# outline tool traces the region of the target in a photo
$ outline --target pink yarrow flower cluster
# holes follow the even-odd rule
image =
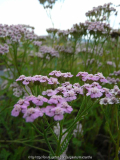
[[[27,118],[26,121],[27,123],[28,121],[31,122],[33,121],[33,117],[34,117],[34,120],[39,117],[38,116],[39,114],[40,116],[43,115],[44,111],[44,108],[39,108],[39,106],[42,106],[44,102],[47,102],[48,100],[48,99],[42,96],[38,95],[38,97],[36,97],[32,95],[30,96],[29,96],[24,99],[20,99],[17,103],[18,104],[15,104],[13,109],[11,113],[11,115],[16,117],[19,116],[19,115],[21,111],[24,115],[23,114],[23,118]],[[31,114],[32,120],[29,119],[27,115],[29,114],[29,117],[31,112]],[[33,109],[29,108],[32,104],[32,108]],[[34,104],[35,106],[37,107],[33,108]],[[37,115],[37,117],[35,116]],[[32,115],[33,113],[33,116]]]
[[[108,83],[108,80],[104,77],[102,73],[98,73],[94,75],[93,74],[89,74],[86,72],[80,72],[75,76],[77,77],[81,78],[79,79],[81,80],[85,82],[86,82],[86,81],[90,83],[91,82],[93,81],[94,82],[98,81],[100,83],[105,82],[103,83]]]
[[[100,99],[100,104],[103,105],[112,104],[116,104],[120,103],[120,90],[118,86],[116,85],[112,88],[114,89],[103,88],[103,89],[105,92],[105,97]]]
[[[46,107],[46,112],[45,113],[47,116],[54,117],[54,120],[62,120],[64,118],[64,114],[67,113],[69,113],[70,114],[73,110],[71,106],[69,105],[68,104],[65,100],[60,97],[57,97],[55,100],[55,97],[53,97],[50,99],[50,103],[52,103],[52,105]]]
[[[90,94],[91,98],[98,98],[102,96],[104,91],[103,89],[100,89],[96,87],[92,87],[94,88],[89,88],[88,91],[89,92],[85,95],[89,96]]]
[[[20,113],[23,113],[23,118],[27,119],[26,120],[26,122],[32,122],[36,119],[43,116],[45,114],[50,117],[54,117],[54,120],[58,121],[63,119],[65,113],[71,113],[73,109],[72,108],[65,100],[65,98],[59,95],[53,95],[48,99],[40,95],[39,95],[36,97],[32,95],[30,95],[24,99],[20,99],[14,106],[13,111],[12,109],[11,115],[15,117],[19,116]],[[45,102],[46,103],[49,104],[45,107],[43,107]]]
[[[17,80],[16,78],[16,81],[20,81],[25,85],[29,85],[30,83],[31,82],[37,84],[41,84],[39,83],[44,84],[48,84],[55,85],[59,84],[58,79],[57,78],[49,77],[51,78],[46,77],[48,76],[36,75],[32,77],[31,76],[27,77],[25,75],[21,75]]]
[[[55,121],[58,121],[63,119],[64,118],[64,114],[68,113],[70,114],[71,113],[73,109],[72,108],[68,103],[77,99],[79,95],[85,96],[83,95],[89,96],[92,98],[97,98],[104,97],[104,95],[106,99],[101,99],[100,104],[105,104],[105,106],[108,102],[110,104],[114,104],[119,103],[115,96],[119,96],[120,98],[120,91],[119,89],[116,85],[113,90],[110,90],[106,88],[102,88],[101,83],[107,83],[107,82],[106,78],[101,74],[103,73],[98,73],[94,75],[93,74],[89,74],[86,72],[80,72],[75,76],[78,76],[81,80],[85,82],[90,82],[80,86],[80,84],[79,83],[75,83],[72,85],[69,81],[65,81],[61,84],[59,83],[57,78],[63,78],[67,80],[66,78],[69,78],[73,76],[70,72],[65,73],[61,73],[60,71],[53,71],[48,75],[54,76],[49,78],[46,76],[38,75],[26,77],[25,75],[21,75],[16,81],[20,81],[21,82],[25,85],[33,84],[47,84],[53,89],[48,89],[42,92],[42,95],[35,96],[33,95],[28,96],[23,99],[21,99],[15,104],[13,109],[11,113],[11,115],[17,117],[21,113],[23,114],[23,118],[25,118],[27,123],[28,122],[32,122],[36,119],[43,116],[44,114],[50,117],[53,117]],[[59,87],[56,86],[59,85]]]
[[[50,73],[48,74],[55,77],[60,78],[64,80],[64,79],[68,79],[74,76],[69,72],[63,73],[62,73],[59,71],[53,70],[55,71],[53,71]]]

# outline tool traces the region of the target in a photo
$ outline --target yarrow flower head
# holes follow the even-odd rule
[[[5,46],[0,45],[0,54],[4,55],[4,54],[9,52],[9,46],[6,44],[3,45]]]
[[[109,98],[113,96],[112,92],[109,92],[111,91],[107,88],[102,88],[104,91],[105,97],[108,97]]]
[[[59,85],[58,79],[56,78],[50,77],[48,80],[48,84],[55,85],[55,87],[58,83]]]
[[[74,83],[73,85],[74,89],[76,87],[78,87],[79,89],[80,85],[79,83]]]
[[[69,90],[71,91],[65,92],[63,93],[66,101],[70,102],[71,101],[76,99],[77,97],[76,98],[76,94],[73,90]]]
[[[119,89],[119,88],[116,84],[112,90],[111,88],[111,93],[115,94],[116,95]]]
[[[63,117],[64,111],[64,109],[58,106],[56,107],[51,109],[51,111],[54,111],[54,120],[57,120],[55,121],[59,120],[58,121],[61,120],[65,117]]]
[[[45,114],[50,117],[53,117],[54,115],[54,111],[51,110],[56,106],[52,105],[51,106],[47,106],[45,110]]]
[[[70,105],[69,106],[67,102],[63,102],[57,105],[57,106],[61,107],[64,111],[66,113],[71,113],[73,110],[71,106]]]
[[[65,101],[63,97],[59,95],[53,95],[48,101],[49,104],[57,104],[62,102]]]
[[[25,75],[21,75],[18,79],[15,80],[17,81],[23,81],[26,76]]]
[[[105,105],[109,104],[109,98],[105,97],[105,98],[100,99],[100,103],[101,105]]]
[[[42,95],[46,95],[50,97],[56,94],[58,92],[55,90],[49,89],[47,90],[42,92]]]
[[[74,92],[77,94],[82,94],[83,96],[83,88],[81,87],[74,87]]]
[[[31,82],[33,82],[33,81],[32,77],[28,76],[30,77],[25,77],[22,83],[25,85],[27,85]]]
[[[42,76],[41,75],[40,80],[41,83],[48,82],[48,79],[50,79],[46,76]]]
[[[60,77],[61,76],[61,72],[59,71],[53,70],[55,71],[50,72],[49,75],[57,77]]]
[[[33,81],[40,81],[40,78],[43,76],[39,75],[36,75],[32,77]]]
[[[65,73],[61,73],[61,76],[66,78],[70,78],[74,76],[69,72]]]
[[[94,75],[93,74],[89,74],[86,72],[79,72],[76,76],[80,78],[80,80],[84,81],[85,82],[86,81],[90,83],[90,82],[94,81],[98,81],[102,83],[102,82],[107,83],[108,83],[108,80],[104,77],[102,73],[98,73]]]
[[[12,116],[17,117],[21,111],[22,109],[21,110],[21,105],[17,104],[16,104],[13,109],[11,113]]]
[[[42,96],[38,95],[38,97],[36,97],[31,101],[38,106],[42,106],[44,102],[47,102],[48,100],[48,99]]]
[[[64,87],[58,87],[55,89],[56,93],[60,93],[58,94],[62,93],[63,94],[66,90],[66,88]]]
[[[25,112],[27,108],[30,104],[29,101],[28,101],[24,99],[20,99],[17,103],[17,104],[15,104],[16,106],[18,103],[21,107],[23,114]]]
[[[116,97],[112,97],[110,98],[108,103],[111,104],[118,104],[119,102],[119,101]]]
[[[17,103],[21,105],[25,105],[28,106],[29,104],[29,102],[23,99],[20,99]]]
[[[93,88],[88,89],[88,93],[85,95],[89,96],[90,94],[91,98],[98,98],[102,96],[104,91],[104,90],[96,88],[98,87],[93,87]]]
[[[27,101],[31,101],[36,97],[33,95],[29,95],[31,96],[28,96],[24,99]]]
[[[27,110],[23,116],[24,119],[25,117],[27,123],[28,122],[33,122],[36,118],[41,117],[43,116],[43,112],[41,111],[40,110],[38,107],[34,108],[32,107],[28,109]]]
[[[61,84],[63,85],[61,86],[68,87],[66,86],[71,86],[73,85],[69,83],[71,82],[66,82]]]
[[[88,72],[79,72],[76,76],[76,77],[80,77],[81,78],[88,75]]]

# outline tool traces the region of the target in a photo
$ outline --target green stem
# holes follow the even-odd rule
[[[10,143],[21,143],[30,147],[40,150],[44,151],[48,153],[50,153],[50,151],[46,150],[45,149],[33,146],[20,141],[16,141],[15,139],[15,141],[5,140],[0,140],[1,143],[7,143],[5,142]]]
[[[120,136],[120,129],[118,129],[118,137],[116,147],[115,160],[119,160],[118,157],[119,148]]]
[[[34,128],[40,135],[44,136],[46,142],[50,151],[53,157],[55,155],[53,150],[52,149],[52,148],[49,142],[47,136],[46,131],[47,130],[43,129],[44,134],[39,131],[33,123],[30,124],[34,127]]]
[[[60,156],[59,155],[61,144],[62,133],[63,123],[63,119],[60,123],[59,121],[60,127],[60,131],[59,140],[57,145],[56,156]]]
[[[39,131],[36,126],[32,123],[31,124],[36,131],[42,136],[44,136],[44,134]]]
[[[113,142],[116,147],[116,143],[114,139],[110,130],[109,124],[106,117],[103,107],[100,105],[105,117],[107,125],[107,128],[112,141],[113,141]]]
[[[47,135],[45,129],[44,131],[44,137],[50,151],[53,157],[54,155],[55,157],[55,154],[47,138]]]
[[[58,142],[58,140],[56,136],[51,127],[52,126],[56,123],[57,122],[55,122],[50,125],[45,115],[44,117],[46,122],[48,126],[49,127],[45,130],[47,131],[50,127],[50,130],[52,133],[57,142]]]
[[[92,106],[89,107],[84,110],[83,111],[80,115],[80,110],[83,108],[81,107],[79,111],[77,116],[76,117],[75,121],[72,123],[70,127],[68,127],[68,128],[62,135],[62,136],[70,130],[79,120],[83,118],[83,117],[87,110],[88,111],[91,107]],[[94,106],[99,100],[98,100],[92,105]]]
[[[24,85],[23,87],[25,91],[26,91],[29,96],[30,94],[25,87]]]
[[[117,140],[116,147],[115,160],[119,160],[118,157],[119,148],[120,136],[120,130],[118,122],[118,109],[116,104],[115,108],[116,116],[116,121],[118,134],[118,139]]]
[[[13,49],[14,57],[15,66],[19,76],[20,76],[20,73],[17,60],[17,52],[18,44],[17,43],[12,45]]]

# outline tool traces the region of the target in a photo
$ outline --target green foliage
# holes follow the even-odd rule
[[[75,75],[80,71],[85,71],[92,74],[96,74],[98,72],[102,72],[104,76],[108,77],[111,73],[111,79],[110,84],[105,84],[101,83],[102,87],[113,89],[115,84],[120,85],[120,81],[119,80],[120,74],[116,74],[115,71],[119,71],[120,67],[119,63],[120,55],[119,56],[120,48],[120,41],[119,37],[120,33],[110,28],[108,23],[112,11],[109,11],[110,3],[105,11],[104,7],[98,12],[97,10],[87,13],[88,21],[85,23],[75,24],[71,30],[63,31],[56,29],[47,29],[48,35],[47,37],[36,37],[32,32],[33,28],[28,26],[22,26],[24,31],[27,31],[33,37],[26,38],[26,34],[21,31],[19,41],[11,40],[12,38],[8,35],[4,37],[0,37],[0,45],[4,46],[6,42],[9,47],[9,53],[0,54],[0,66],[8,70],[0,77],[5,83],[1,85],[0,98],[0,160],[26,160],[29,155],[61,155],[67,150],[67,155],[78,155],[82,156],[90,155],[96,158],[99,151],[103,155],[107,155],[109,159],[115,157],[119,148],[120,132],[119,134],[120,123],[120,104],[112,105],[99,105],[99,99],[93,99],[88,96],[80,94],[77,99],[68,103],[73,109],[72,114],[67,114],[64,116],[64,120],[60,125],[60,129],[67,129],[67,134],[60,133],[61,138],[66,135],[65,139],[61,143],[58,139],[59,136],[54,133],[54,127],[56,123],[54,123],[52,118],[38,117],[32,125],[30,123],[26,123],[21,113],[19,117],[12,117],[11,114],[13,107],[19,99],[23,97],[29,91],[24,87],[24,91],[17,97],[15,93],[16,88],[23,88],[23,84],[19,81],[17,87],[11,87],[17,78],[21,75],[29,76],[40,75],[48,76],[49,73],[54,70],[59,70],[62,72],[71,72],[74,76],[65,80],[73,84],[78,82],[81,86],[87,83],[91,83],[91,81],[82,81]],[[48,89],[53,89],[51,85],[44,86],[30,83],[29,87],[33,95],[41,95],[43,90],[44,91]],[[82,127],[81,130],[77,129],[76,137],[73,133],[79,123]],[[104,143],[107,138],[108,145],[103,152]],[[99,26],[97,30],[89,29],[96,24]],[[100,18],[102,12],[104,16],[107,15],[106,20]],[[101,23],[105,31],[103,32],[99,29]],[[98,142],[100,134],[104,139],[100,138],[100,146]],[[61,86],[62,80],[58,78],[60,83],[58,86]],[[18,26],[14,26],[13,28],[17,29]],[[120,94],[116,96],[119,99]],[[116,12],[115,8],[112,12]],[[103,21],[107,23],[103,25]]]
[[[8,160],[8,157],[12,154],[10,152],[3,148],[1,151],[0,158],[0,159],[7,160]]]

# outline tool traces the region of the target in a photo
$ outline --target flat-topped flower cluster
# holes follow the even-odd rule
[[[106,14],[107,13],[115,12],[117,10],[113,7],[111,7],[112,3],[106,3],[108,4],[104,4],[102,7],[101,5],[97,7],[93,7],[93,9],[85,13],[86,16],[90,18],[91,17],[96,16],[94,17],[103,16],[104,17]],[[105,20],[106,20],[107,19],[105,19]],[[103,20],[104,20],[104,19],[103,19]]]
[[[79,83],[76,83],[72,84],[67,80],[72,77],[74,76],[69,72],[65,73],[61,73],[61,71],[57,71],[55,70],[48,74],[53,77],[48,78],[47,76],[37,75],[36,75],[32,77],[27,77],[23,75],[22,75],[17,79],[16,80],[17,82],[20,81],[22,85],[29,86],[31,90],[31,88],[35,85],[39,85],[38,86],[42,85],[48,87],[46,86],[51,85],[51,89],[44,90],[42,91],[42,95],[36,95],[38,96],[32,95],[27,96],[23,99],[21,99],[15,104],[11,114],[16,117],[21,113],[23,113],[23,118],[25,118],[27,123],[28,122],[32,122],[39,117],[42,117],[44,114],[50,117],[54,117],[55,122],[56,121],[60,121],[64,118],[64,114],[68,113],[70,114],[73,110],[72,106],[70,105],[72,101],[76,100],[81,96],[90,96],[90,98],[94,99],[102,97],[101,101],[100,99],[100,104],[105,104],[103,105],[109,104],[107,103],[112,104],[119,103],[119,99],[115,97],[115,95],[119,96],[120,95],[120,91],[117,85],[116,87],[115,85],[114,89],[110,90],[107,88],[102,87],[99,83],[108,83],[107,79],[101,74],[103,73],[98,73],[94,75],[93,74],[89,74],[86,72],[79,72],[76,76],[80,78],[80,80],[84,82],[88,82],[89,83],[84,83],[81,87]],[[31,92],[32,94],[32,89]]]
[[[22,111],[23,115],[24,113],[23,118],[27,119],[26,120],[26,122],[33,122],[36,118],[41,117],[45,114],[50,117],[54,117],[54,120],[62,120],[65,113],[71,113],[73,109],[72,108],[65,100],[62,96],[58,95],[54,95],[50,97],[50,99],[44,97],[40,95],[39,95],[36,97],[32,95],[29,95],[31,96],[27,96],[25,99],[21,99],[17,102],[18,103],[14,105],[14,110],[13,108],[11,115],[17,117]],[[45,107],[43,107],[44,102],[45,103],[49,104]]]
[[[11,26],[7,25],[4,25],[0,24],[0,37],[4,37],[3,38],[5,37],[9,39],[7,42],[10,44],[13,42],[20,42],[21,40],[22,37],[25,41],[26,40],[32,41],[37,39],[37,36],[34,32],[32,27],[23,25],[9,25]],[[31,27],[32,31],[29,30]]]

